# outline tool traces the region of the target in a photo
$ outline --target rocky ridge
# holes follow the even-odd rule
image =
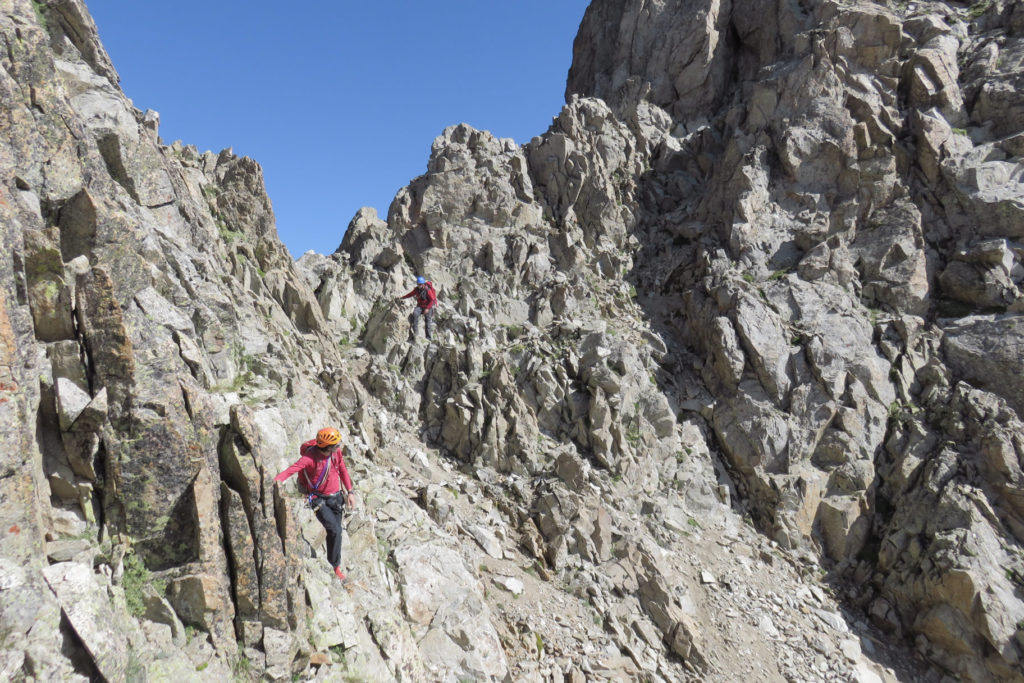
[[[14,267],[3,270],[0,420],[8,449],[0,482],[2,671],[21,679],[268,678],[403,680],[918,680],[1020,680],[1020,600],[1021,307],[1021,8],[1001,1],[969,8],[943,4],[656,2],[594,1],[580,27],[564,107],[548,131],[522,147],[460,124],[436,139],[425,174],[398,192],[385,221],[367,208],[353,219],[336,254],[291,260],[278,238],[257,163],[159,140],[157,114],[137,111],[123,95],[85,7],[77,0],[17,1],[0,15],[4,245]],[[324,571],[321,530],[292,488],[271,482],[311,431],[330,422],[344,428],[361,505],[346,525],[344,589]],[[390,302],[420,272],[432,277],[443,301],[434,343],[410,340],[404,310]]]

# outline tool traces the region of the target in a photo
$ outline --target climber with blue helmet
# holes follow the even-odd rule
[[[413,339],[418,328],[419,320],[422,316],[425,322],[425,335],[428,340],[432,339],[434,309],[437,303],[437,296],[432,282],[423,277],[419,276],[415,287],[408,293],[395,299],[397,301],[415,296],[417,304],[410,317]]]

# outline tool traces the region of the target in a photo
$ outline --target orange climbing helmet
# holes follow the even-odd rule
[[[341,436],[338,430],[332,427],[326,427],[318,430],[316,437],[316,445],[321,448],[323,448],[337,445],[341,441]]]

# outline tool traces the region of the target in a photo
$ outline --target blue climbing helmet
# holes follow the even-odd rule
[[[417,284],[424,284],[426,281],[424,277],[420,276],[418,277],[417,278]]]

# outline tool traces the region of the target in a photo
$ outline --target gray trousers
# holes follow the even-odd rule
[[[425,322],[425,335],[428,340],[432,339],[434,307],[425,311],[417,305],[411,314],[410,321],[412,329],[412,334],[414,337],[418,330],[420,317],[424,318]]]

